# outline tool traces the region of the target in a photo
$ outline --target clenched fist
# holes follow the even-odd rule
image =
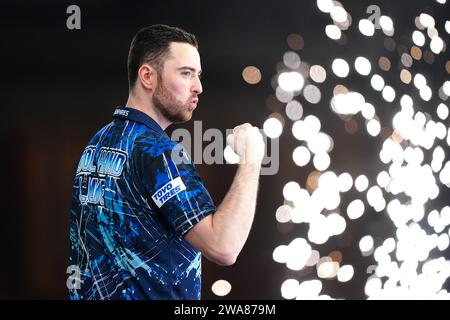
[[[263,138],[258,128],[253,126],[247,123],[237,126],[233,130],[233,134],[230,134],[227,138],[227,143],[231,146],[235,153],[239,155],[241,164],[254,164],[261,165],[264,156],[265,146]]]

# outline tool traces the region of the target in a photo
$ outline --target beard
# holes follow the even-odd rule
[[[189,104],[189,100],[184,103],[176,98],[164,85],[161,78],[159,80],[153,96],[153,104],[158,111],[168,120],[173,123],[180,123],[185,122],[190,120],[192,116],[192,111]]]

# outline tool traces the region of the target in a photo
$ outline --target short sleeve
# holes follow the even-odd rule
[[[185,235],[192,227],[208,215],[216,211],[216,208],[209,193],[205,187],[192,161],[180,146],[171,141],[161,147],[161,145],[156,149],[144,150],[142,157],[146,158],[145,165],[141,179],[147,191],[149,197],[162,217],[169,225],[173,232],[181,236]]]

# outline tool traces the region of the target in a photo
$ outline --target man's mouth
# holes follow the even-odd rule
[[[198,103],[198,99],[195,99],[191,100],[189,104],[192,109],[195,109],[196,108]]]

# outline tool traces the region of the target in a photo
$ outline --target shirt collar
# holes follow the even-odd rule
[[[146,114],[136,109],[127,107],[117,107],[114,112],[113,117],[114,118],[129,120],[141,123],[145,125],[155,131],[159,133],[164,133],[164,131],[159,125],[156,121]]]

